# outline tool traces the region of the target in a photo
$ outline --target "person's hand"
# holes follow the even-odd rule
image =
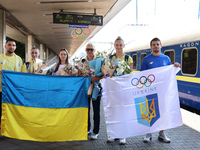
[[[176,62],[174,63],[174,67],[180,67],[180,64]]]
[[[82,75],[85,77],[89,77],[89,74],[86,73]]]
[[[0,74],[2,74],[3,73],[0,69]]]

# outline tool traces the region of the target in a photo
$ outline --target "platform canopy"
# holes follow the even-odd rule
[[[102,28],[132,0],[0,0],[0,8],[6,10],[6,36],[12,38],[21,42],[25,43],[27,39],[27,35],[33,35],[39,43],[43,43],[50,49],[56,53],[62,48],[67,48],[70,56],[84,43],[85,43],[90,39]],[[53,13],[71,14],[82,15],[98,15],[103,16],[103,26],[97,26],[93,25],[89,26],[90,32],[86,37],[82,38],[78,37],[74,38],[70,35],[71,31],[67,32],[68,24],[53,24]],[[81,31],[77,30],[78,34]]]

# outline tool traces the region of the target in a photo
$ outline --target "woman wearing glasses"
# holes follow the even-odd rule
[[[99,92],[96,100],[92,100],[91,92],[89,95],[88,93],[88,135],[92,135],[90,137],[91,140],[95,140],[98,139],[100,123],[100,105],[101,93],[101,89]],[[83,57],[81,61],[83,63],[86,61],[91,61],[95,59],[95,55],[94,54],[95,50],[95,46],[91,43],[90,43],[86,45],[86,50],[87,56]],[[94,124],[93,131],[91,131],[90,114],[90,105],[92,101],[93,111],[94,115],[93,116]],[[99,80],[102,79],[102,76],[99,77],[93,76],[91,78],[91,84],[95,83],[94,82]],[[78,74],[86,77],[90,75],[86,74],[80,74],[80,73]],[[100,86],[99,84],[98,86]]]
[[[69,64],[68,59],[68,51],[65,49],[61,49],[59,52],[58,57],[59,55],[59,61],[55,68],[53,72],[53,75],[61,75],[61,70],[63,69]]]

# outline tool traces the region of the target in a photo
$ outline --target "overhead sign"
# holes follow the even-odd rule
[[[68,14],[67,14],[53,13],[53,23],[65,24],[69,24],[84,25],[91,25],[102,26],[103,24],[103,16],[85,15]]]

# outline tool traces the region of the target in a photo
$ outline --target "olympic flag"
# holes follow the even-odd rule
[[[103,93],[103,100],[106,123],[108,137],[113,138],[123,138],[135,136],[167,129],[183,125],[182,120],[179,101],[177,85],[176,74],[180,69],[171,65],[169,66],[161,67],[117,77],[102,79]]]

